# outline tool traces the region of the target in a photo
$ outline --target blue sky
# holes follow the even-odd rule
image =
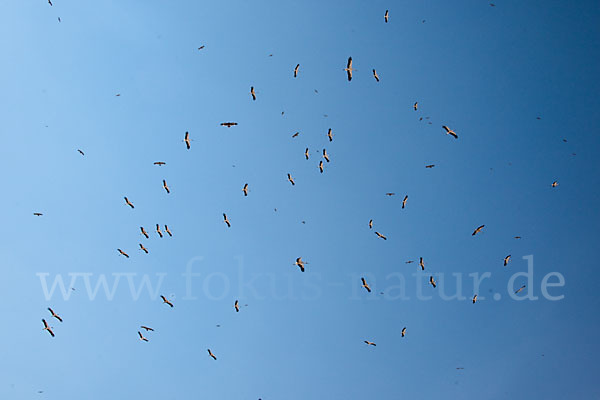
[[[597,2],[511,1],[401,2],[280,2],[108,1],[4,2],[0,41],[4,62],[0,64],[0,155],[4,163],[0,255],[2,262],[0,352],[0,399],[91,399],[144,397],[166,399],[319,399],[400,398],[503,399],[510,397],[555,399],[597,396],[598,316],[596,248],[599,204],[598,117],[600,16]],[[564,286],[549,288],[549,294],[565,298],[553,302],[542,295],[543,278],[554,271],[564,277]],[[53,322],[55,339],[42,330],[41,317],[50,321],[49,306],[65,319]],[[48,299],[43,289],[57,278],[64,278],[68,299],[57,288]],[[152,295],[145,290],[134,300],[128,284],[138,288],[145,276],[153,286]],[[174,237],[160,239],[153,230],[156,223],[169,225]],[[528,255],[533,255],[532,282],[519,275],[508,288],[512,274],[528,271]],[[115,295],[100,290],[92,300],[84,276],[93,290],[102,278]],[[439,295],[458,292],[453,274],[460,276],[462,300],[445,300]],[[470,301],[475,291],[471,274],[484,275],[475,306]],[[153,327],[148,344],[137,340],[141,324]],[[520,296],[538,296],[538,300],[513,300],[508,293],[528,284]],[[323,147],[332,158],[321,175],[317,169]],[[350,55],[357,70],[349,83],[343,70]],[[300,256],[308,263],[303,274],[292,263]],[[455,129],[458,141],[443,133],[442,124]],[[372,294],[359,287],[362,275],[371,283]],[[173,300],[173,309],[161,303],[158,293]],[[193,141],[188,151],[182,140],[188,130]],[[435,290],[426,282],[431,274],[439,283]],[[218,126],[226,120],[240,123],[234,128]],[[470,234],[482,223],[486,227],[475,238]],[[419,257],[424,257],[427,270],[420,274]],[[513,257],[506,269],[501,262],[508,253]],[[150,240],[140,236],[140,225],[150,233]],[[162,189],[163,178],[170,184],[170,195]],[[257,101],[250,99],[250,86],[255,86]],[[125,205],[124,195],[136,205],[134,210]],[[238,314],[232,307],[237,298],[242,306]],[[376,238],[375,230],[387,235],[387,241]],[[225,211],[233,227],[222,223]],[[186,270],[199,275],[185,280]],[[249,183],[248,198],[240,189]],[[119,247],[132,257],[118,256]]]

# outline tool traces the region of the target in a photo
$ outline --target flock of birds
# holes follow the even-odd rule
[[[354,70],[352,57],[348,57],[344,70],[348,81],[352,81]],[[145,325],[141,325],[137,333],[140,341],[148,342],[149,338],[145,337],[141,330],[144,330],[147,335],[155,330]],[[324,172],[324,161],[329,164],[331,161],[326,149],[323,150],[318,166],[320,173]],[[305,267],[308,263],[304,261],[301,257],[297,257],[294,264],[301,272],[305,272]],[[459,135],[450,127],[442,125],[443,132],[457,140]],[[42,319],[43,329],[53,337],[55,336],[54,328],[47,323],[46,319]],[[189,132],[185,132],[183,140],[187,150],[191,149],[191,140]],[[372,290],[365,278],[361,276],[361,287],[371,294]],[[160,295],[163,304],[173,308],[175,304],[163,295]],[[257,101],[256,87],[250,86],[250,94],[252,101]],[[52,308],[47,308],[53,318],[62,323],[62,318],[54,312]],[[165,237],[160,224],[156,224],[156,234],[161,238]],[[473,230],[472,236],[478,235],[485,227],[484,223]],[[126,195],[123,200],[128,207],[135,210],[135,206]],[[232,225],[226,213],[223,213],[223,222],[230,229]],[[228,121],[219,125],[229,128],[239,125],[235,122]],[[300,63],[293,68],[293,77],[298,78],[300,71]],[[246,183],[241,190],[244,196],[248,196],[250,184]],[[161,184],[168,195],[172,192],[165,179]],[[387,240],[387,236],[374,229],[374,235],[383,240]],[[437,284],[433,275],[429,275],[429,284],[435,289]],[[125,250],[118,248],[118,254],[128,259],[130,256]],[[287,173],[287,179],[293,187],[296,183],[291,173]],[[401,204],[402,209],[406,208],[409,195],[405,195]],[[328,129],[327,136],[329,142],[333,142],[333,134],[332,129]],[[141,233],[147,240],[150,236],[144,227],[140,227]],[[423,272],[425,269],[425,262],[421,256],[418,264]],[[140,250],[147,254],[150,252],[142,243],[138,243]],[[507,267],[512,255],[507,255],[503,260],[503,265]],[[170,238],[173,234],[167,225],[164,225],[164,231]],[[376,70],[372,69],[373,78],[379,83],[380,79]],[[235,300],[234,306],[235,312],[240,312],[239,300]],[[306,148],[304,154],[307,161],[311,158],[310,150]],[[385,24],[389,22],[389,11],[385,10],[384,17]],[[207,349],[208,355],[214,360],[218,359],[211,350]],[[154,165],[161,167],[167,164],[163,161],[155,161]],[[376,346],[375,342],[364,340],[365,345]],[[405,337],[407,328],[405,327],[400,331],[401,337]],[[368,223],[368,228],[372,230],[374,226],[372,218]],[[473,305],[477,302],[478,294],[474,294],[472,300]],[[554,181],[550,186],[554,188],[558,186],[558,182]],[[418,101],[412,107],[416,112],[418,109]],[[527,286],[523,285],[515,293],[521,292]],[[424,168],[434,168],[436,164],[429,164]],[[76,149],[82,156],[86,155],[81,149]],[[385,196],[395,196],[395,193],[389,192]],[[35,212],[35,216],[41,217],[43,213]],[[301,133],[297,132],[292,135],[293,139]],[[407,264],[413,263],[413,260],[407,260]],[[197,50],[201,50],[206,46],[202,45]],[[520,239],[520,236],[515,236],[514,239]],[[52,7],[52,1],[47,1]],[[456,369],[464,369],[460,367]]]

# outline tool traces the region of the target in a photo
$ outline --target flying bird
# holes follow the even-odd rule
[[[77,150],[83,157],[85,155],[83,151],[79,149]]]
[[[52,0],[48,0],[48,4],[51,6],[53,6],[53,5],[51,1]]]
[[[127,205],[129,205],[133,210],[134,206],[130,201],[129,201],[127,197],[124,197],[124,199]]]
[[[163,303],[168,304],[172,309],[174,306],[170,301],[166,299],[164,295],[160,295],[160,296],[163,301]]]
[[[236,312],[239,312],[239,304],[237,299],[234,304],[234,309],[235,307]]]
[[[375,234],[380,238],[384,240],[387,240],[386,236],[383,235],[376,231]]]
[[[43,216],[43,213],[35,212],[32,214],[35,216]]]
[[[406,327],[404,327],[401,332],[401,336],[404,337],[405,337],[406,329]]]
[[[332,129],[330,128],[329,127],[327,135],[329,139],[330,142],[332,142],[333,138]]]
[[[448,134],[452,136],[456,139],[458,139],[458,135],[451,129],[445,125],[441,127],[446,131],[446,134]]]
[[[424,261],[423,262],[423,257],[420,257],[419,264],[419,266],[423,269],[421,270],[425,270]]]
[[[379,78],[377,73],[375,69],[371,70],[373,71],[373,75],[377,82],[379,82]]]
[[[294,179],[292,177],[290,173],[287,174],[287,175],[289,182],[293,185],[295,185]]]
[[[212,353],[210,349],[207,349],[210,357],[211,357],[215,360],[217,360],[216,356]]]
[[[323,173],[324,169],[323,165],[323,161],[320,161],[319,163],[319,167],[320,173]]]
[[[413,260],[409,260],[404,263],[409,264],[410,264],[414,262]]]
[[[558,182],[556,181],[554,181],[551,186],[553,187],[557,187],[558,186]]]
[[[474,236],[480,232],[484,227],[486,225],[482,225],[477,228],[475,230],[472,234],[472,236]]]
[[[306,149],[304,154],[307,161],[309,158],[309,148],[306,148]]]
[[[369,222],[369,229],[372,229],[373,225],[373,222],[372,218]]]
[[[370,294],[371,290],[364,277],[361,277],[362,285],[361,287],[365,288]]]
[[[436,288],[436,283],[433,277],[434,276],[430,276],[430,278],[429,283],[434,287],[432,288]]]
[[[472,303],[475,304],[477,300],[478,295],[476,294],[475,294],[472,300]]]
[[[147,254],[149,253],[147,249],[147,248],[144,247],[143,244],[139,243],[140,249],[146,253]]]
[[[323,158],[328,162],[330,162],[328,155],[325,148],[324,150],[323,148]]]
[[[129,258],[129,255],[120,249],[117,249],[119,253],[127,258]]]
[[[304,268],[305,263],[301,258],[300,256],[299,258],[297,258],[294,265],[298,265],[302,273],[303,272],[305,271],[305,266]]]
[[[515,239],[521,239],[521,236],[514,236]]]
[[[386,10],[384,17],[385,21],[385,23],[388,23],[389,15],[389,10]]]
[[[396,194],[393,192],[389,192],[385,194],[388,196],[393,196]]]
[[[299,65],[298,63],[294,69],[294,79],[295,77],[296,79],[297,75],[299,69]]]
[[[248,194],[248,183],[246,183],[243,188],[242,190],[244,194],[244,196],[247,196]]]
[[[62,318],[58,315],[50,308],[48,306],[48,310],[51,314],[51,317],[53,317],[57,319],[61,322],[63,322]]]
[[[504,259],[504,266],[508,266],[506,265],[509,263],[511,256],[512,255],[507,255]]]
[[[226,226],[231,227],[231,225],[226,214],[224,213],[223,212],[224,222],[228,225]]]
[[[256,100],[256,94],[253,86],[251,86],[250,94],[251,94],[253,100]]]
[[[300,133],[301,132],[296,132],[292,135],[292,139],[293,138],[297,137]]]
[[[408,197],[408,195],[406,195],[403,200],[402,203],[402,209],[404,209],[405,208]]]
[[[167,225],[164,225],[165,229],[165,230],[170,237],[172,237],[172,234]]]
[[[239,124],[236,122],[224,122],[219,125],[224,126],[225,126],[229,128],[233,126],[235,126]]]
[[[515,294],[517,294],[523,290],[526,286],[527,285],[525,285],[521,286],[517,291],[516,289]]]
[[[56,336],[55,335],[52,330],[53,328],[49,326],[45,320],[46,319],[42,319],[44,326],[43,330],[47,330],[52,337]]]
[[[167,191],[165,192],[170,193],[170,190],[166,182],[166,180],[163,180],[163,188]]]
[[[163,238],[163,235],[160,229],[160,228],[159,224],[156,224],[156,231],[160,237],[161,238]]]
[[[138,331],[138,333],[140,340],[147,342],[148,342],[148,339],[144,337],[140,331]]]
[[[418,102],[415,102],[413,106],[413,108],[416,112],[418,109]]]
[[[431,165],[426,165],[425,168],[431,168],[435,167],[435,164],[429,164]]]
[[[160,162],[155,162],[152,164],[160,166],[167,164],[165,162],[159,161]]]
[[[155,330],[151,328],[146,326],[141,326],[139,327],[147,331],[153,331]]]
[[[364,339],[364,343],[366,343],[368,345],[376,346],[376,343],[365,340]]]
[[[191,145],[189,137],[189,133],[187,130],[185,133],[184,141],[188,150],[191,148]]]
[[[198,47],[198,50],[201,50],[205,48],[205,45],[200,45],[202,46]]]
[[[349,57],[347,63],[347,67],[343,70],[347,72],[347,75],[348,81],[351,81],[352,77],[352,73],[354,70],[352,67],[352,57]]]

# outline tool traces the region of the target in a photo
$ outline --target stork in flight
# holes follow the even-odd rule
[[[287,174],[287,175],[289,182],[293,185],[295,185],[294,179],[292,177],[290,173]]]
[[[511,256],[512,255],[507,255],[504,259],[504,266],[507,266],[510,260]]]
[[[419,263],[419,267],[420,265],[422,269],[424,272],[425,268],[423,258],[424,257],[420,257]]]
[[[373,225],[373,221],[374,220],[370,219],[369,224],[369,229],[372,229]]]
[[[434,287],[432,288],[436,288],[436,283],[433,277],[434,276],[430,276],[430,278],[429,283]]]
[[[163,303],[167,304],[172,308],[175,306],[167,299],[166,298],[164,295],[160,295],[160,296],[163,301]]]
[[[219,125],[224,126],[230,128],[230,127],[238,125],[238,123],[236,122],[224,122]]]
[[[515,294],[517,294],[523,290],[526,286],[527,285],[522,285],[519,289],[515,291]]]
[[[401,336],[404,337],[405,337],[406,329],[406,327],[404,327],[401,332]]]
[[[161,166],[166,164],[165,162],[159,161],[157,162],[152,163],[155,165]]]
[[[371,290],[371,289],[367,283],[364,277],[361,277],[362,284],[361,287],[365,288],[370,294]]]
[[[147,254],[149,253],[147,249],[147,248],[144,247],[143,244],[139,243],[140,249],[141,250],[145,252]]]
[[[429,164],[431,165],[426,165],[425,168],[431,168],[435,167],[435,164]]]
[[[191,148],[191,145],[189,137],[189,133],[187,130],[185,133],[184,141],[188,150]]]
[[[479,295],[475,294],[472,300],[473,305],[474,304],[477,302],[477,298],[478,296]]]
[[[224,222],[228,225],[226,226],[231,227],[231,225],[226,214],[224,213],[223,212]]]
[[[63,322],[62,318],[58,315],[50,308],[48,306],[48,310],[51,314],[52,315],[50,316],[55,318],[61,322]]]
[[[127,258],[129,258],[129,255],[120,249],[117,249],[119,253]]]
[[[144,337],[140,331],[138,331],[138,333],[140,340],[147,342],[148,342],[148,339]]]
[[[248,183],[246,183],[243,188],[242,190],[244,194],[244,196],[247,196],[248,194]]]
[[[167,191],[165,192],[170,193],[170,190],[166,182],[166,180],[163,180],[163,188]]]
[[[134,207],[135,206],[131,203],[127,197],[124,197],[124,199],[127,205],[128,205],[133,209]]]
[[[304,154],[307,161],[309,158],[309,148],[306,148],[306,149]]]
[[[298,131],[299,132],[295,132],[292,136],[292,138],[295,138],[299,136],[300,132]]]
[[[413,108],[416,112],[418,109],[418,102],[415,102],[413,106]]]
[[[404,209],[405,208],[408,197],[408,195],[405,195],[405,196],[402,202],[402,209]]]
[[[256,94],[253,86],[251,86],[250,94],[251,94],[253,100],[255,101],[256,99]]]
[[[448,134],[452,136],[456,139],[458,139],[458,135],[451,129],[445,125],[441,127],[446,131],[446,134]]]
[[[373,75],[377,82],[379,82],[379,78],[377,73],[375,69],[371,70],[373,71]]]
[[[375,234],[380,238],[384,240],[387,240],[386,236],[385,236],[380,233],[376,231]]]
[[[299,65],[298,63],[294,69],[294,78],[296,78],[298,73],[300,63]]]
[[[555,181],[550,185],[553,187],[557,187],[558,186],[558,182],[556,181]]]
[[[300,258],[302,257],[298,257],[296,260],[294,265],[296,265],[300,268],[301,272],[304,272],[305,270],[305,262]]]
[[[151,328],[143,325],[141,326],[140,327],[140,328],[145,330],[148,331],[153,331],[155,330]]]
[[[385,23],[388,23],[389,15],[389,10],[386,10],[384,17]]]
[[[326,149],[323,149],[323,158],[328,162],[330,162]]]
[[[83,151],[79,149],[77,150],[83,157],[85,155]]]
[[[211,357],[215,360],[217,360],[216,356],[212,353],[210,349],[207,349],[210,357]]]
[[[165,229],[165,230],[170,237],[172,237],[172,234],[170,230],[167,225],[164,225]]]
[[[237,299],[234,304],[234,309],[235,307],[236,312],[239,312],[239,304]]]
[[[44,320],[46,319],[42,319],[44,326],[43,330],[47,330],[52,337],[56,336],[55,335],[52,330],[53,328],[47,324],[48,323]]]
[[[472,232],[472,236],[474,236],[480,232],[481,232],[481,231],[485,226],[486,225],[482,225],[478,227],[477,227],[473,233]]]
[[[323,161],[320,161],[319,163],[319,167],[320,173],[323,173],[324,169],[323,165]]]
[[[393,196],[396,194],[392,192],[388,192],[387,194],[386,192],[386,196]]]
[[[33,215],[36,216],[43,216],[43,214],[38,212],[34,212]]]
[[[330,142],[332,142],[333,138],[332,129],[330,128],[329,127],[327,135],[329,139]]]
[[[368,344],[366,345],[376,346],[376,343],[365,340],[364,339],[364,343]]]
[[[158,224],[156,224],[156,231],[160,237],[161,238],[163,238],[163,235],[160,229],[160,225]]]
[[[352,77],[352,73],[355,69],[352,68],[352,57],[349,57],[347,63],[347,67],[343,70],[347,72],[347,77],[348,81],[351,81]]]

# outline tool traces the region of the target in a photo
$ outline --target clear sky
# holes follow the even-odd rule
[[[598,316],[599,134],[600,9],[597,1],[480,1],[272,1],[56,0],[2,1],[0,84],[0,154],[3,164],[0,301],[0,399],[343,399],[509,399],[598,398]],[[158,238],[155,224],[168,225],[174,237]],[[343,70],[350,55],[356,69],[349,83]],[[142,343],[136,334],[142,324],[155,328]],[[321,175],[318,165],[325,147],[331,160]],[[54,328],[55,338],[42,330],[42,317]],[[293,263],[298,256],[307,262],[304,274]],[[456,130],[457,140],[445,134],[442,124]],[[65,321],[52,319],[46,307],[52,307]],[[176,305],[172,309],[159,300],[162,293]],[[366,277],[372,292],[361,289],[360,277]],[[152,288],[135,294],[145,278]],[[62,278],[66,294],[51,286]],[[240,125],[229,128],[218,125],[228,120]],[[428,284],[430,274],[438,281],[437,289]],[[140,225],[150,233],[149,240],[140,235]],[[191,150],[182,140],[189,130]],[[172,192],[167,194],[161,184],[165,178]],[[249,183],[247,198],[240,189]]]

